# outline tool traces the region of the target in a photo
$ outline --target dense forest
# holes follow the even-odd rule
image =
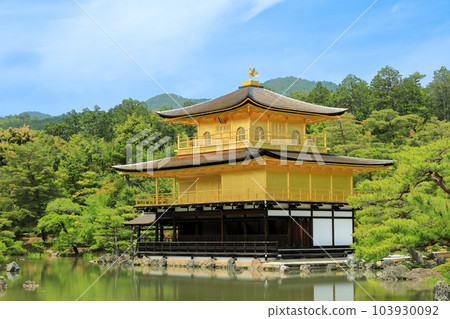
[[[76,254],[86,251],[123,251],[129,245],[130,231],[121,225],[135,216],[133,208],[135,194],[155,191],[153,178],[124,178],[111,170],[110,165],[126,163],[126,141],[145,129],[170,137],[169,142],[158,148],[155,156],[163,157],[174,152],[177,135],[194,136],[195,128],[161,122],[159,116],[149,109],[145,102],[129,99],[105,112],[96,107],[78,112],[72,110],[55,122],[48,122],[41,130],[31,130],[28,126],[0,129],[0,262],[5,261],[8,255],[22,253],[26,251],[37,252],[53,249],[66,254]],[[390,170],[360,174],[355,177],[355,187],[363,193],[351,198],[351,204],[357,209],[356,255],[369,260],[376,260],[390,253],[414,248],[424,249],[428,246],[448,245],[450,237],[450,214],[448,204],[450,189],[449,167],[450,125],[450,71],[444,67],[434,72],[433,79],[425,88],[421,84],[424,75],[417,73],[403,78],[397,70],[384,66],[369,83],[353,75],[347,76],[333,92],[319,82],[310,92],[298,91],[290,93],[290,97],[317,104],[350,109],[343,119],[311,125],[308,129],[310,133],[327,134],[330,153],[359,157],[395,159],[394,168]],[[170,182],[160,182],[161,191],[170,192]]]

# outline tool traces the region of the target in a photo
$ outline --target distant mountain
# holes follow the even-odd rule
[[[0,129],[6,129],[10,127],[17,128],[21,127],[25,125],[29,126],[32,130],[44,130],[46,124],[51,123],[61,123],[63,117],[62,115],[58,116],[53,116],[44,113],[32,111],[33,112],[24,112],[18,115],[11,115],[3,117],[0,117]]]
[[[190,102],[198,103],[203,102],[209,100],[207,99],[191,99],[180,96],[172,93],[170,98],[167,94],[162,94],[155,96],[151,98],[144,102],[148,105],[149,110],[159,110],[167,106],[174,108],[179,108],[179,106],[183,106],[185,102],[192,101]],[[174,102],[175,99],[177,103]],[[176,104],[178,103],[179,105]]]
[[[36,117],[42,119],[49,118],[53,117],[51,115],[44,113],[36,111],[28,111],[26,112],[21,113],[18,115],[23,115],[27,114],[32,118]]]
[[[290,77],[285,77],[273,79],[267,81],[261,84],[265,87],[268,88],[280,94],[281,94],[287,89],[288,89],[285,95],[289,95],[289,93],[298,91],[309,92],[315,87],[317,83],[316,81],[312,81],[300,79],[289,89],[287,88],[298,79],[296,77],[288,76]],[[322,84],[324,86],[330,90],[334,91],[338,87],[335,83],[327,81],[320,81]]]

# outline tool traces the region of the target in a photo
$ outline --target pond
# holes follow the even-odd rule
[[[395,282],[379,283],[372,272],[352,272],[348,274],[342,271],[313,271],[308,274],[296,273],[281,276],[278,272],[253,272],[245,271],[239,274],[230,273],[225,270],[190,270],[182,268],[152,269],[147,267],[139,268],[121,268],[113,265],[79,300],[105,301],[118,300],[125,301],[144,300],[153,301],[235,300],[258,301],[296,300],[300,301],[323,300],[371,300],[371,295],[376,301],[387,300],[432,300],[432,286],[423,282]],[[76,300],[87,288],[93,284],[108,267],[90,263],[84,258],[55,258],[42,256],[17,261],[21,269],[18,274],[0,273],[8,282],[8,289],[0,292],[0,301],[26,300],[31,301],[45,301]],[[22,286],[27,279],[37,282],[40,286],[34,290],[26,290]],[[353,276],[356,280],[350,280],[349,275]]]

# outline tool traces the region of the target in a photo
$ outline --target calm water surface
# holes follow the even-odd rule
[[[371,272],[352,272],[351,275],[357,277],[357,283],[351,280],[345,272],[312,272],[308,275],[296,274],[281,276],[277,273],[244,272],[238,275],[222,270],[210,271],[178,269],[159,270],[145,267],[138,269],[128,269],[113,266],[80,300],[150,300],[164,301],[177,300],[335,300],[372,300],[368,294],[376,300],[432,300],[432,287],[420,282],[379,283]],[[17,276],[0,272],[8,281],[8,289],[0,292],[0,301],[27,300],[31,301],[62,300],[75,300],[108,268],[91,263],[81,258],[62,258],[40,257],[17,261],[21,269]],[[27,280],[33,280],[40,285],[36,290],[27,291],[21,285]]]

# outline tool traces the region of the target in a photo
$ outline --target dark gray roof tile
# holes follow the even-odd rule
[[[348,109],[327,107],[313,104],[290,98],[257,86],[244,86],[230,93],[214,99],[187,107],[164,111],[156,112],[161,116],[165,118],[173,118],[199,115],[207,113],[213,113],[236,107],[247,99],[249,99],[265,109],[281,110],[289,112],[298,113],[317,114],[333,116],[343,114]]]

